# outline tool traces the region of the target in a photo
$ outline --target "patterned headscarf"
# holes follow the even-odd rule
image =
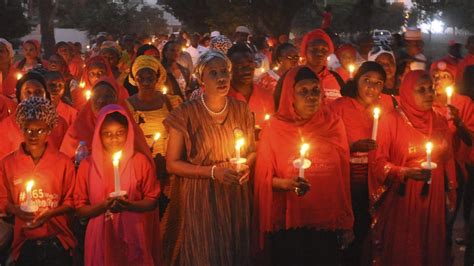
[[[136,86],[136,81],[137,73],[141,70],[147,68],[152,70],[156,72],[158,76],[157,87],[161,87],[166,81],[167,76],[166,71],[162,64],[153,56],[149,55],[142,55],[137,57],[133,63],[132,68],[132,77],[128,79],[132,85]]]
[[[221,35],[211,38],[210,45],[210,49],[212,50],[216,50],[222,52],[223,54],[227,54],[227,52],[233,44],[231,40],[227,37],[223,35]]]
[[[201,85],[202,83],[202,77],[204,70],[208,63],[214,59],[219,58],[225,61],[228,68],[230,70],[232,65],[231,62],[227,56],[221,52],[217,50],[209,50],[200,56],[197,63],[195,67],[195,73],[196,77]]]
[[[26,99],[19,104],[17,108],[16,116],[16,120],[17,124],[21,127],[26,121],[37,120],[42,121],[46,123],[50,129],[54,128],[58,120],[58,115],[55,108],[48,99],[40,97],[31,97]]]

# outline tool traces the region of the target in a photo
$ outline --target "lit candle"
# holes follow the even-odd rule
[[[84,93],[86,100],[89,101],[91,97],[92,93],[91,90],[86,90]]]
[[[350,65],[349,66],[349,70],[350,78],[352,79],[353,78],[353,74],[355,70],[355,66],[352,64]]]
[[[16,75],[17,80],[20,80],[22,77],[23,76],[22,73],[17,73],[17,77]]]
[[[120,182],[119,165],[120,159],[122,155],[122,151],[119,151],[115,153],[114,152],[113,159],[114,177],[114,181],[115,193],[119,194],[121,190],[120,186]]]
[[[299,57],[299,62],[302,63],[303,63],[304,59],[303,57]]]
[[[168,90],[166,86],[165,85],[162,89],[162,93],[166,95],[167,94],[167,90]]]
[[[433,146],[432,142],[427,142],[426,145],[426,150],[427,162],[429,169],[431,169],[432,159],[431,155],[432,153]]]
[[[26,183],[26,205],[28,209],[32,209],[32,195],[31,190],[32,192],[32,187],[34,186],[34,182],[35,181],[31,180]]]
[[[186,50],[186,48],[184,46],[181,50],[183,51],[181,52],[185,52]]]
[[[243,146],[245,142],[246,141],[242,138],[239,138],[236,142],[235,146],[236,160],[238,164],[239,164],[241,157],[240,153],[242,145]]]
[[[86,48],[88,51],[90,49],[90,45],[87,45]]]
[[[264,119],[265,121],[269,120],[271,116],[269,115],[271,114],[265,114]]]
[[[300,156],[299,173],[299,177],[304,178],[304,165],[306,152],[307,152],[309,148],[309,144],[305,143],[303,143],[300,149]]]
[[[79,85],[81,88],[85,88],[86,85],[84,81],[81,81]]]
[[[453,87],[452,86],[448,86],[446,89],[447,100],[447,104],[449,105],[453,104],[452,103]]]
[[[378,123],[380,114],[380,108],[376,107],[375,107],[373,111],[373,117],[374,117],[372,133],[372,139],[375,140],[376,140],[378,127]]]
[[[279,66],[275,66],[273,69],[274,71],[278,71],[279,70]]]
[[[158,132],[156,133],[155,133],[152,144],[152,148],[153,148],[157,140],[158,141],[160,139],[161,135],[161,134],[162,133]]]

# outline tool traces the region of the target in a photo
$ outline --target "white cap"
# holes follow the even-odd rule
[[[250,29],[248,27],[244,26],[238,26],[235,31],[236,32],[251,34]]]
[[[211,38],[216,37],[221,35],[219,31],[212,31],[210,35]]]

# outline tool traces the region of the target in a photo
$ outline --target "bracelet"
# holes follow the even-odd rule
[[[218,166],[214,165],[211,167],[211,179],[214,180],[215,180],[214,174],[215,168]]]

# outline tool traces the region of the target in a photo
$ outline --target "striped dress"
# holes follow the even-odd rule
[[[248,182],[242,185],[225,185],[206,177],[184,176],[174,176],[171,185],[171,199],[162,222],[163,242],[165,265],[248,265],[250,261],[250,187]],[[199,100],[193,100],[185,103],[171,112],[164,122],[166,127],[172,127],[182,133],[185,139],[186,156],[184,160],[195,165],[229,165],[229,159],[235,156],[235,132],[240,130],[246,142],[241,152],[242,156],[255,151],[254,126],[252,115],[245,103],[229,98],[227,117],[222,124],[216,123],[208,113]]]

